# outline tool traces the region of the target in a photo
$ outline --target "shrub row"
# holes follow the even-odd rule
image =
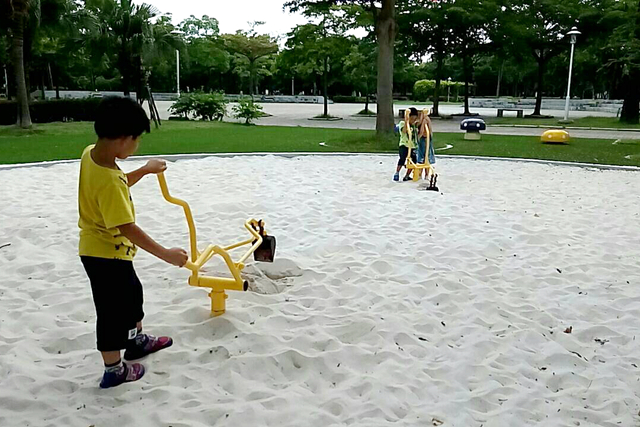
[[[339,95],[335,95],[332,99],[335,103],[363,103],[363,105],[366,101],[366,97],[347,96]],[[370,96],[370,102],[372,102],[372,98]]]
[[[93,121],[95,117],[95,113],[101,100],[98,98],[87,98],[83,99],[70,99],[39,101],[30,103],[30,110],[32,122],[37,123],[44,123],[68,121]],[[17,117],[17,102],[13,101],[4,101],[0,103],[0,125],[11,125],[16,123]]]

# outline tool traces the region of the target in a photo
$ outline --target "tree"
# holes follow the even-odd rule
[[[159,83],[168,90],[172,90],[174,86],[172,77],[169,81],[162,81],[162,79],[166,79],[173,76],[175,68],[175,52],[178,50],[184,50],[184,42],[175,31],[175,27],[171,23],[171,16],[165,15],[160,17],[151,25],[149,37],[145,38],[143,45],[142,58],[142,64],[144,64],[144,70],[149,77],[149,83],[156,83],[153,87],[157,88]]]
[[[67,0],[41,0],[40,23],[31,33],[30,42],[25,48],[25,58],[30,51],[30,66],[26,66],[27,72],[37,72],[40,76],[41,87],[44,92],[47,81],[52,89],[56,88],[56,98],[59,98],[59,86],[63,67],[68,67],[71,58],[79,54],[75,50],[73,40],[75,35],[83,28],[88,28],[93,23],[78,3]]]
[[[376,47],[374,43],[364,38],[357,44],[353,46],[350,53],[347,57],[345,63],[345,70],[350,81],[353,85],[365,94],[365,106],[364,113],[369,115],[369,98],[371,91],[375,86],[377,76],[376,73],[375,59],[377,55]]]
[[[290,33],[286,45],[299,72],[316,74],[321,75],[324,99],[324,116],[328,116],[328,96],[329,76],[331,71],[338,62],[338,59],[344,57],[349,45],[349,41],[343,35],[342,23],[328,12],[322,15],[322,20],[317,24],[310,23],[298,26]]]
[[[504,0],[502,11],[499,15],[499,25],[491,36],[504,46],[508,47],[510,53],[514,56],[531,55],[538,65],[536,92],[537,92],[535,108],[532,116],[541,116],[542,99],[544,91],[544,78],[546,66],[552,58],[566,51],[569,47],[565,35],[576,23],[579,17],[581,8],[580,0]]]
[[[613,4],[609,11],[603,18],[602,23],[614,27],[608,42],[607,49],[612,52],[612,59],[607,63],[608,69],[618,65],[622,71],[622,85],[624,89],[624,101],[620,117],[621,123],[638,124],[640,117],[640,27],[640,1],[634,0],[624,0]]]
[[[377,74],[377,113],[376,130],[378,135],[387,134],[393,132],[394,125],[393,108],[393,90],[394,48],[398,27],[396,21],[396,0],[383,0],[376,2],[369,0],[289,0],[283,6],[293,12],[301,10],[310,16],[326,13],[333,6],[356,6],[369,15],[370,20],[360,20],[360,26],[369,21],[373,23],[374,31],[378,45]]]
[[[0,3],[0,25],[9,29],[9,36],[11,43],[11,54],[13,66],[15,82],[17,91],[16,94],[18,106],[17,122],[16,125],[22,128],[30,128],[32,125],[29,108],[29,99],[27,88],[24,61],[24,39],[30,12],[34,12],[39,15],[39,2],[27,0],[2,0]]]
[[[183,81],[186,85],[195,88],[212,88],[221,86],[221,82],[215,80],[229,70],[231,57],[224,45],[224,39],[220,36],[218,21],[214,18],[205,15],[200,19],[192,16],[179,24],[180,30],[184,33],[186,41],[186,53],[183,63],[184,76]]]
[[[259,35],[255,33],[255,26],[251,31],[247,32],[238,31],[236,34],[225,34],[223,37],[226,46],[229,51],[242,57],[248,61],[248,68],[250,89],[250,93],[253,98],[255,88],[255,84],[260,63],[267,57],[274,54],[278,51],[278,46],[269,35]]]
[[[398,17],[398,23],[400,31],[403,35],[401,48],[410,56],[421,57],[432,55],[436,64],[434,75],[435,84],[433,96],[433,116],[439,116],[439,106],[441,82],[444,77],[443,70],[445,60],[452,46],[453,41],[447,15],[447,10],[452,4],[451,0],[432,1],[428,0],[409,0],[404,2]]]
[[[6,92],[8,93],[9,86],[9,82],[5,80],[5,73],[8,73],[7,68],[10,62],[9,59],[9,47],[8,39],[5,33],[4,33],[0,27],[0,82],[2,82],[0,89],[2,90],[1,95],[2,95]]]
[[[157,15],[157,10],[148,4],[136,5],[130,0],[86,0],[86,9],[95,15],[100,28],[89,37],[98,38],[93,45],[101,44],[106,54],[116,56],[115,64],[119,71],[122,79],[122,89],[126,97],[129,95],[134,82],[140,100],[142,96],[142,89],[144,74],[142,63],[145,45],[152,37],[152,28],[151,19]]]
[[[456,0],[446,11],[447,24],[450,28],[452,40],[455,48],[462,60],[465,89],[464,115],[470,115],[469,106],[469,85],[472,81],[474,64],[477,56],[488,48],[490,42],[489,35],[491,28],[495,21],[497,13],[497,5],[491,0],[480,3],[475,0]]]

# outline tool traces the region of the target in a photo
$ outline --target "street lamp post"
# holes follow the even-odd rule
[[[569,70],[568,83],[567,93],[565,107],[565,113],[564,120],[565,122],[569,121],[570,92],[571,88],[572,70],[574,53],[577,36],[582,33],[576,29],[578,28],[574,27],[566,34],[570,37],[571,49]]]
[[[451,80],[452,80],[450,76],[447,80],[448,82],[448,86],[447,84],[448,92],[447,101],[449,104],[450,100],[450,94]]]
[[[5,84],[6,98],[9,99],[9,82],[7,73],[7,69],[6,64],[4,67],[3,65],[4,71]]]
[[[180,53],[178,49],[176,49],[176,82],[177,94],[179,98],[180,96]],[[173,30],[170,34],[182,36],[186,33],[180,30]]]
[[[180,55],[179,50],[176,49],[176,66],[177,86],[177,94],[179,98],[180,96]]]

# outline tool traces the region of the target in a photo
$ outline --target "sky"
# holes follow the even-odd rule
[[[173,17],[173,23],[176,24],[191,15],[198,17],[205,15],[216,18],[219,22],[221,33],[234,33],[238,30],[249,30],[248,22],[257,21],[265,21],[265,25],[259,27],[258,32],[267,33],[273,36],[283,35],[290,31],[295,25],[308,22],[302,15],[285,12],[282,7],[286,0],[144,0],[143,2],[157,7],[161,13],[171,13]]]

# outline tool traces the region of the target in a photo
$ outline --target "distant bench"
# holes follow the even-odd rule
[[[505,111],[514,111],[517,113],[517,117],[519,118],[523,118],[524,113],[524,109],[512,108],[498,108],[497,111],[497,117],[503,117]]]

